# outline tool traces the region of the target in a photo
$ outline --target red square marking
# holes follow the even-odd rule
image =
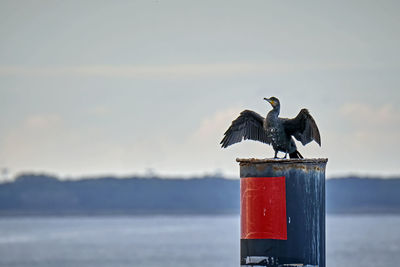
[[[286,206],[285,177],[248,177],[240,179],[241,199],[241,239],[274,239],[287,240]]]

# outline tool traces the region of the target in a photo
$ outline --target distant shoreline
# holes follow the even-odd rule
[[[0,184],[0,217],[35,216],[106,216],[201,215],[239,215],[240,209],[240,184],[239,179],[228,179],[221,177],[207,177],[191,179],[168,179],[145,177],[118,178],[108,177],[79,180],[60,180],[53,176],[26,174],[19,177],[13,182]],[[345,215],[366,214],[400,214],[400,178],[386,179],[349,177],[345,178],[327,179],[326,184],[326,206],[327,214],[341,214]]]

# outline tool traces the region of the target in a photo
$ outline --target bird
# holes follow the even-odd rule
[[[248,139],[272,145],[274,152],[274,157],[276,160],[279,151],[285,153],[283,158],[286,159],[288,154],[290,158],[304,158],[297,149],[296,144],[293,137],[304,145],[314,141],[321,147],[321,140],[319,130],[315,121],[306,108],[301,109],[297,116],[291,119],[279,117],[280,109],[280,102],[278,98],[274,97],[264,98],[272,107],[265,118],[253,111],[249,110],[245,110],[240,113],[239,117],[234,120],[231,125],[226,131],[220,144],[223,149],[231,145]]]

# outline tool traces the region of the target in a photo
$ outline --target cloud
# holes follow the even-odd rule
[[[357,124],[357,126],[363,128],[373,126],[374,128],[370,130],[379,130],[378,126],[379,127],[384,126],[396,126],[400,124],[400,111],[395,108],[392,104],[387,104],[387,103],[380,105],[378,103],[375,105],[368,105],[364,103],[347,103],[341,107],[340,111],[345,119]]]
[[[217,111],[209,117],[204,118],[201,122],[199,127],[196,130],[191,136],[190,139],[195,140],[201,140],[213,138],[217,136],[222,138],[222,135],[229,126],[231,122],[237,117],[242,110],[238,108],[231,107],[226,109]]]
[[[146,65],[93,65],[71,66],[56,66],[48,67],[38,66],[34,67],[16,66],[0,66],[0,76],[91,76],[114,77],[142,77],[146,78],[157,77],[183,77],[224,76],[253,74],[284,73],[298,71],[318,70],[337,69],[361,67],[350,63],[342,62],[321,63],[317,62],[277,62],[259,63],[235,62],[233,63],[193,64]]]
[[[379,105],[379,103],[372,104],[360,103],[345,103],[339,111],[342,117],[342,127],[346,127],[346,131],[336,133],[338,138],[334,143],[335,147],[332,148],[343,162],[352,162],[351,166],[358,171],[369,172],[390,172],[394,173],[396,168],[394,162],[397,160],[392,156],[400,150],[400,142],[398,138],[400,135],[400,111],[393,105],[386,103]],[[378,165],[373,163],[378,163],[382,161],[382,157],[385,157],[385,166],[392,166],[384,170]]]
[[[121,168],[121,159],[124,153],[124,146],[117,141],[113,140],[108,137],[98,129],[94,128],[77,128],[70,125],[65,122],[62,116],[58,114],[48,113],[50,114],[34,114],[28,116],[16,126],[4,133],[4,137],[0,141],[0,162],[11,169],[11,171],[24,171],[28,170],[41,171],[49,171],[61,174],[74,174],[103,173],[112,172]]]
[[[11,169],[19,168],[25,164],[29,167],[35,165],[35,162],[41,161],[41,158],[48,154],[52,154],[49,158],[57,158],[56,152],[57,150],[57,140],[62,137],[64,133],[63,128],[63,122],[61,117],[57,114],[34,114],[28,116],[17,126],[6,131],[0,143],[0,157]]]
[[[231,177],[237,177],[239,168],[234,158],[264,158],[273,156],[272,147],[258,142],[250,141],[241,142],[222,150],[219,144],[225,131],[243,109],[240,105],[221,109],[200,120],[197,128],[187,135],[177,139],[169,137],[167,132],[158,132],[153,135],[121,140],[108,135],[105,130],[93,128],[76,128],[66,123],[61,115],[55,113],[35,114],[26,117],[18,126],[8,130],[0,143],[0,161],[12,170],[42,170],[56,172],[63,175],[85,175],[97,173],[110,173],[123,174],[143,172],[149,167],[164,175],[176,175],[214,173],[218,168]],[[382,155],[396,155],[392,152],[400,150],[398,139],[400,132],[397,122],[399,113],[394,106],[376,106],[354,103],[343,105],[340,111],[343,123],[349,123],[347,132],[337,131],[322,131],[323,146],[319,147],[314,142],[304,147],[297,143],[300,152],[306,157],[330,157],[329,170],[347,172],[352,171],[363,173],[382,171],[380,166],[370,162],[382,162]],[[398,160],[393,157],[384,158],[387,173],[396,173]],[[388,124],[392,126],[393,130],[386,130]],[[104,110],[100,107],[98,112],[102,114]],[[376,125],[381,127],[372,127],[371,123]],[[369,118],[369,123],[362,123]]]
[[[60,123],[61,123],[61,117],[57,114],[35,114],[37,115],[32,115],[28,116],[24,122],[24,127],[30,129],[30,128],[34,129],[47,129],[51,127],[53,127]]]
[[[91,107],[87,109],[87,113],[91,115],[100,116],[102,116],[110,114],[112,110],[109,107],[101,105],[96,105],[98,106]]]
[[[236,107],[230,107],[214,112],[210,116],[203,118],[199,124],[198,128],[193,131],[184,141],[180,146],[179,153],[185,159],[188,170],[195,170],[198,172],[214,172],[217,170],[223,170],[228,176],[237,177],[238,163],[234,160],[238,157],[259,157],[263,158],[273,153],[266,145],[258,142],[251,141],[247,141],[236,144],[226,149],[222,149],[219,143],[223,137],[224,133],[234,119],[238,117],[243,108],[238,106]]]
[[[328,176],[338,173],[345,174],[350,172],[363,174],[367,173],[390,174],[396,173],[396,159],[389,156],[400,149],[400,143],[397,138],[400,134],[400,112],[394,105],[384,104],[375,106],[362,103],[347,103],[340,108],[339,113],[341,117],[342,125],[329,130],[322,131],[322,148],[314,142],[304,146],[297,142],[298,150],[306,157],[329,157]],[[232,120],[236,118],[243,108],[237,107],[231,107],[214,113],[210,116],[203,119],[199,126],[192,134],[184,145],[186,150],[186,155],[191,155],[198,164],[219,167],[232,176],[237,176],[238,168],[235,158],[240,157],[246,158],[251,157],[261,158],[272,157],[273,153],[272,147],[258,142],[244,141],[224,149],[220,148],[219,144],[224,132],[229,126]],[[378,163],[382,161],[382,156],[387,156],[384,160],[387,168],[383,169]],[[191,146],[186,145],[190,142]]]

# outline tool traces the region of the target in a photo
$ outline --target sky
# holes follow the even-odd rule
[[[249,109],[265,116],[271,107],[262,98],[274,96],[281,100],[281,117],[295,117],[301,108],[308,108],[320,128],[322,147],[313,142],[304,147],[297,141],[298,150],[307,158],[328,158],[327,177],[335,177],[348,174],[393,176],[399,175],[400,125],[400,22],[398,1],[246,1],[242,0],[184,1],[168,0],[138,1],[0,1],[0,168],[4,170],[2,180],[23,172],[45,172],[67,177],[106,175],[158,174],[164,176],[191,176],[220,173],[230,177],[239,177],[239,167],[235,158],[274,157],[272,147],[248,140],[222,150],[219,145],[225,131],[242,110]]]

